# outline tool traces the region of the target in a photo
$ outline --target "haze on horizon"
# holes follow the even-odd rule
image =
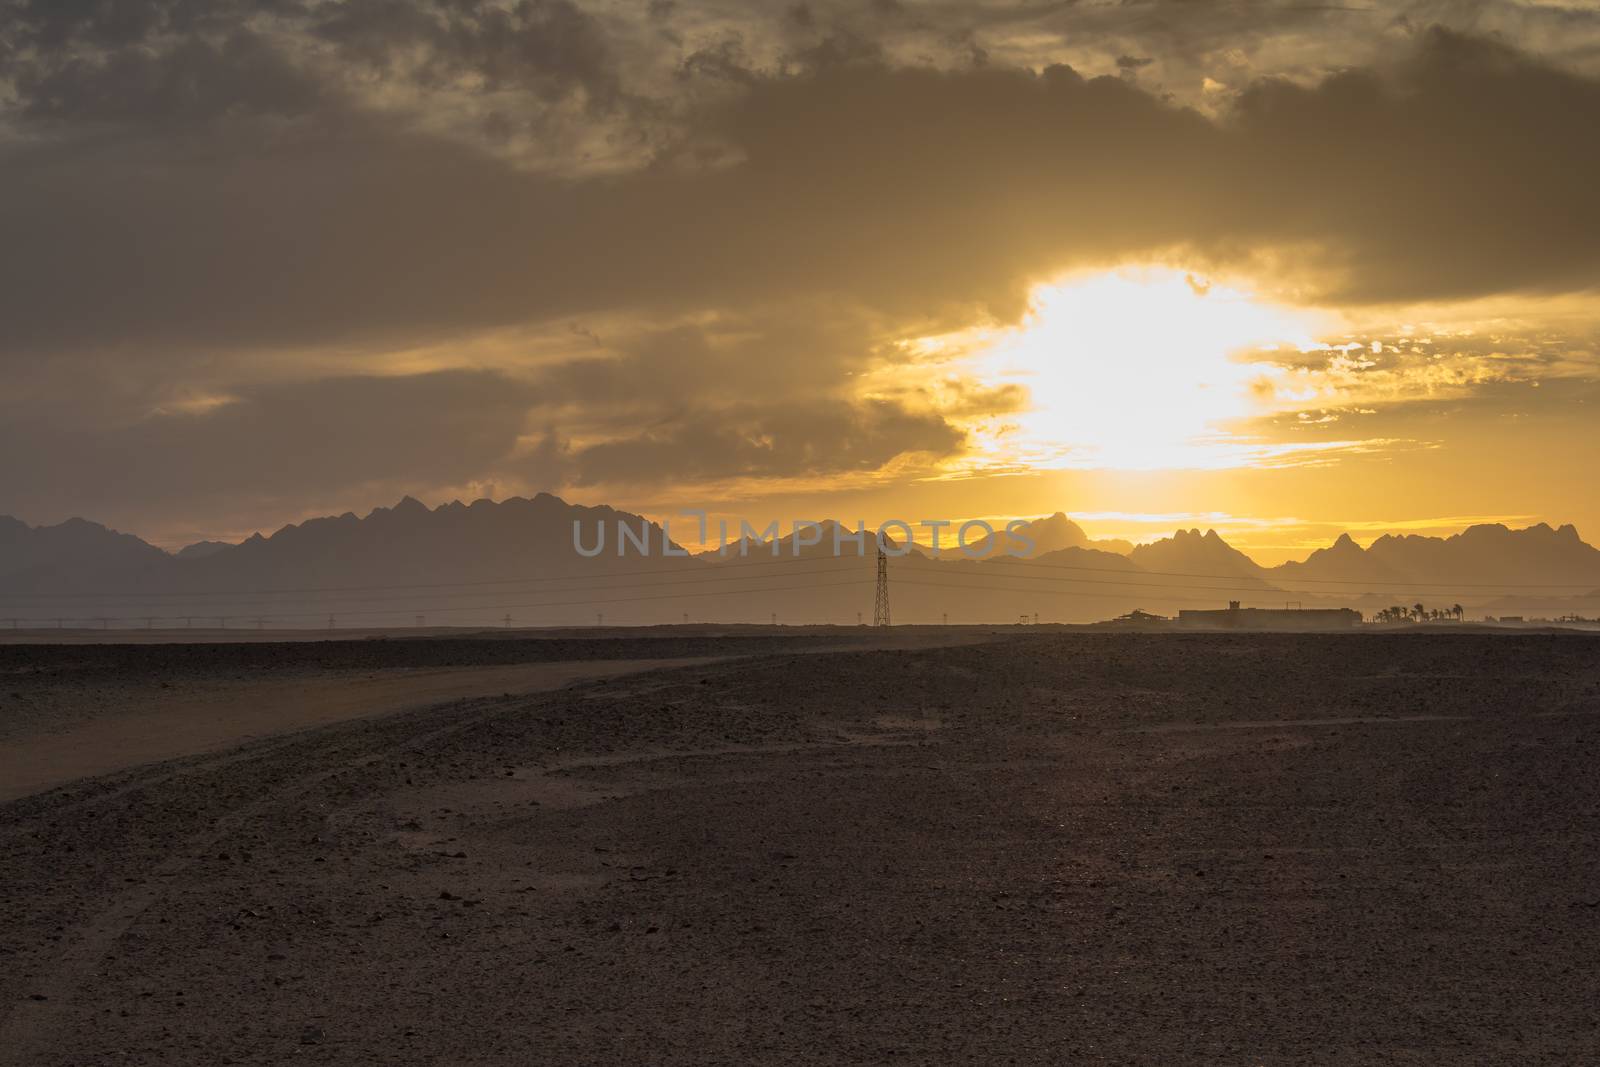
[[[117,2],[0,1],[0,511],[40,524],[81,514],[173,548],[414,496],[428,502],[549,492],[664,518],[686,507],[749,520],[1009,517],[1069,512],[1095,537],[1147,541],[1181,527],[1214,527],[1264,565],[1300,557],[1348,529],[1364,544],[1383,532],[1449,533],[1476,522],[1575,524],[1592,541],[1600,532],[1594,404],[1600,395],[1599,3],[1413,2],[1349,9],[1281,3],[998,4],[523,0]]]

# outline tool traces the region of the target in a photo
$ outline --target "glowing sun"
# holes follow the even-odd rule
[[[979,357],[979,376],[1024,384],[1031,394],[1031,408],[1016,417],[1013,435],[1032,465],[1141,469],[1235,466],[1247,450],[1227,430],[1228,424],[1261,412],[1249,386],[1263,371],[1247,354],[1268,347],[1312,344],[1309,316],[1262,303],[1246,292],[1201,282],[1178,270],[1152,269],[1102,274],[1035,289],[1027,318],[1016,328],[997,335]]]

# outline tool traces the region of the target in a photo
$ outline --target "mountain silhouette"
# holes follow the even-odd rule
[[[678,558],[664,554],[662,528],[638,515],[604,507],[574,505],[546,492],[531,499],[514,497],[498,503],[482,499],[467,505],[456,501],[431,509],[408,495],[392,508],[376,508],[363,518],[350,513],[285,526],[269,536],[257,534],[239,544],[186,561],[181,574],[183,588],[218,588],[228,585],[263,588],[332,584],[483,581],[507,577],[584,576],[616,570],[665,565]],[[649,540],[649,557],[641,557],[629,542],[619,555],[617,527],[619,521]],[[574,550],[573,523],[578,523],[585,547],[595,547],[601,530],[605,541],[597,555],[587,559]],[[673,541],[670,548],[682,554],[684,550]]]
[[[976,554],[996,558],[1036,558],[1068,548],[1092,549],[1126,555],[1133,549],[1131,542],[1120,540],[1092,540],[1082,528],[1064,513],[1058,511],[1052,515],[1027,522],[1017,531],[1022,537],[1007,532],[1004,524],[997,524],[993,538],[985,537],[971,541],[968,547]]]
[[[1290,561],[1272,569],[1273,578],[1280,582],[1291,582],[1295,580],[1338,581],[1358,579],[1373,582],[1376,586],[1416,577],[1395,568],[1378,556],[1370,554],[1360,547],[1348,533],[1342,533],[1331,546],[1314,550],[1304,561]]]
[[[797,531],[779,524],[779,536],[772,538],[744,536],[729,540],[726,544],[709,548],[697,554],[697,559],[713,563],[788,559],[813,560],[841,557],[875,559],[877,540],[875,529],[865,528],[858,546],[855,527],[831,519],[818,521],[815,530]],[[902,543],[891,530],[884,533],[884,544],[891,552]],[[913,543],[907,549],[907,555],[925,555],[924,548]]]
[[[1582,541],[1576,529],[1569,524],[1554,529],[1543,523],[1515,531],[1501,524],[1478,524],[1445,538],[1413,535],[1384,535],[1367,548],[1367,555],[1410,578],[1437,582],[1508,583],[1553,583],[1600,581],[1600,551]]]
[[[199,559],[233,547],[231,543],[211,540],[193,543],[185,546],[175,554],[176,558],[183,560]]]
[[[572,504],[543,492],[535,497],[427,506],[410,497],[370,512],[312,519],[234,544],[203,542],[171,555],[135,537],[79,518],[44,528],[0,517],[0,620],[108,619],[295,626],[412,625],[420,615],[432,625],[483,625],[510,617],[519,626],[680,622],[851,622],[870,611],[876,562],[871,533],[862,556],[845,540],[843,557],[834,556],[833,522],[821,523],[816,542],[795,552],[795,533],[781,529],[777,544],[752,539],[745,553],[687,555],[655,524],[629,511]],[[1220,607],[1231,599],[1272,607],[1292,598],[1310,606],[1352,606],[1368,611],[1393,603],[1460,601],[1491,614],[1596,614],[1600,605],[1580,595],[1600,584],[1600,552],[1582,541],[1573,527],[1477,525],[1449,537],[1383,536],[1364,549],[1347,534],[1302,560],[1264,569],[1212,530],[1189,529],[1120,554],[1089,538],[1077,523],[1060,512],[1028,523],[1035,550],[1026,560],[996,552],[979,561],[961,556],[948,529],[939,558],[920,545],[890,561],[892,598],[896,622],[1016,622],[1020,617],[1091,622],[1138,607],[1168,615],[1186,607]],[[644,556],[629,541],[618,554],[619,523],[650,543]],[[601,549],[590,557],[574,550],[574,522],[587,549]]]
[[[1212,528],[1202,535],[1198,529],[1179,530],[1172,537],[1134,547],[1128,557],[1144,570],[1178,575],[1192,575],[1223,576],[1240,579],[1253,586],[1268,587],[1263,569],[1246,555],[1230,545]]]
[[[141,580],[162,581],[170,575],[174,561],[168,554],[131,534],[122,533],[77,517],[53,526],[34,527],[10,516],[0,516],[0,590],[15,591],[57,590],[78,591],[102,588],[108,583],[119,584],[137,575]]]

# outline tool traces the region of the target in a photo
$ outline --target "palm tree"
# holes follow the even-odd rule
[[[1460,622],[1464,617],[1464,608],[1458,603],[1451,608],[1451,612],[1455,617]]]
[[[1416,619],[1422,621],[1424,614],[1424,606],[1419,602],[1414,605],[1412,610]]]

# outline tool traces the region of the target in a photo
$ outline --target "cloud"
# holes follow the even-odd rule
[[[508,88],[523,89],[548,102],[580,90],[596,108],[610,105],[619,93],[618,77],[609,42],[597,20],[569,0],[522,0],[508,7],[476,0],[456,3],[402,3],[391,0],[352,0],[315,9],[312,33],[335,44],[340,58],[384,75],[401,75],[430,88],[465,82],[475,92],[492,93]]]
[[[140,519],[169,518],[199,503],[216,515],[241,506],[297,509],[371,494],[389,500],[408,490],[470,481],[512,453],[535,390],[492,373],[446,372],[398,378],[344,378],[258,388],[220,402],[156,413],[115,426],[63,428],[46,418],[11,418],[0,424],[0,484],[6,487],[0,510],[40,516],[65,516],[86,500],[97,502],[105,519],[137,526]]]
[[[1241,194],[1260,206],[1260,220],[1240,220],[1264,245],[1273,239],[1314,241],[1336,276],[1324,299],[1365,302],[1468,297],[1510,290],[1578,290],[1600,283],[1600,206],[1586,194],[1583,173],[1600,162],[1600,145],[1579,131],[1600,119],[1600,82],[1547,66],[1502,44],[1435,30],[1402,63],[1386,71],[1353,70],[1333,76],[1311,89],[1268,79],[1243,93],[1230,131],[1262,166],[1241,174]]]
[[[963,304],[1014,317],[1030,282],[1062,269],[1176,253],[1219,266],[1272,265],[1304,299],[1376,302],[1455,297],[1518,289],[1580,289],[1600,283],[1600,205],[1587,189],[1600,149],[1588,132],[1600,123],[1600,82],[1545,66],[1506,47],[1436,31],[1395,68],[1344,72],[1309,88],[1269,80],[1246,90],[1230,118],[1215,122],[1116,78],[1084,79],[1068,69],[942,71],[850,62],[794,76],[763,77],[704,111],[676,152],[638,173],[579,181],[528,173],[482,149],[403,130],[375,117],[283,131],[237,122],[205,142],[112,136],[15,141],[0,150],[0,221],[10,238],[0,258],[0,314],[9,354],[133,343],[150,352],[181,345],[278,346],[439,333],[616,309],[733,307],[788,297],[842,299],[903,318]],[[724,163],[704,166],[708,145]]]
[[[293,117],[310,113],[325,103],[321,87],[258,34],[241,29],[218,41],[189,38],[161,53],[133,46],[111,50],[96,58],[73,56],[52,63],[24,63],[14,76],[22,116],[34,121],[143,121],[167,125],[239,115]]]
[[[888,399],[768,408],[735,407],[673,421],[671,425],[587,447],[576,455],[578,485],[640,486],[665,482],[690,483],[739,478],[784,479],[876,470],[911,452],[938,458],[954,453],[964,444],[964,434],[937,414],[909,411]]]
[[[1600,206],[1588,186],[1600,160],[1600,88],[1581,46],[1600,39],[1592,12],[1420,3],[1367,14],[1286,4],[951,5],[903,4],[640,5],[633,15],[570,0],[249,0],[88,3],[0,0],[0,374],[26,385],[27,403],[0,397],[12,457],[30,432],[49,434],[54,454],[36,470],[9,458],[5,485],[45,510],[123,500],[128,508],[221,495],[333,494],[361,484],[460,484],[483,477],[603,484],[635,479],[823,476],[960,452],[971,420],[1017,410],[1021,397],[957,384],[931,389],[926,366],[888,375],[899,339],[1018,319],[1032,284],[1069,270],[1151,260],[1254,275],[1287,300],[1354,305],[1592,289],[1600,282]],[[496,370],[400,375],[402,351],[468,349],[498,331],[562,335],[570,354],[500,352]],[[29,407],[59,413],[55,431],[28,420]],[[119,412],[88,368],[119,383]],[[1503,35],[1500,40],[1427,25],[1431,20]],[[323,426],[316,448],[286,427]],[[1561,59],[1518,50],[1517,40],[1537,41]]]
[[[1275,409],[1292,413],[1318,412],[1317,418],[1342,409],[1436,401],[1455,403],[1475,397],[1503,396],[1507,386],[1515,394],[1561,382],[1575,382],[1591,387],[1600,381],[1596,330],[1552,334],[1529,324],[1499,319],[1485,323],[1413,326],[1399,332],[1354,334],[1303,350],[1289,349],[1254,353],[1250,360],[1264,370],[1253,384],[1260,400]]]
[[[596,354],[547,367],[534,377],[546,401],[540,412],[565,432],[559,467],[575,485],[637,486],[670,480],[680,485],[741,478],[795,479],[869,470],[916,456],[927,464],[959,452],[967,436],[955,420],[1019,403],[1016,389],[982,389],[961,381],[934,393],[913,380],[894,390],[864,387],[866,368],[891,368],[901,357],[897,350],[873,348],[881,325],[870,317],[803,306],[760,309],[634,331]],[[540,467],[547,472],[558,468],[549,432],[538,448]]]

